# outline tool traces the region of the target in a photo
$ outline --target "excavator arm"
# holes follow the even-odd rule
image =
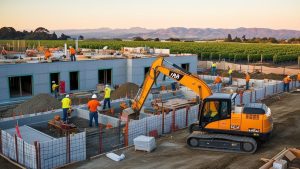
[[[160,57],[152,63],[151,67],[137,95],[136,96],[132,105],[132,108],[137,114],[138,115],[151,89],[156,80],[156,79],[159,75],[161,73],[171,78],[195,92],[200,97],[201,101],[212,94],[212,92],[208,85],[202,80],[198,77],[193,75],[189,72],[188,72],[177,65],[169,62],[163,59],[165,58],[161,57]],[[173,68],[167,67],[163,64],[164,62],[168,63]]]

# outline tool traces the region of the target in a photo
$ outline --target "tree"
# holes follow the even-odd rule
[[[172,37],[168,39],[165,40],[170,41],[180,41],[180,39],[178,38],[172,38]]]
[[[236,36],[233,41],[236,42],[241,42],[241,39],[240,38]]]
[[[232,42],[232,38],[231,34],[228,34],[227,38],[225,38],[225,42]]]
[[[243,35],[242,37],[242,41],[247,41],[246,36],[247,35]]]
[[[84,38],[81,34],[78,38],[80,40],[84,40]]]
[[[278,40],[275,38],[274,37],[270,37],[269,40],[269,42],[274,43],[278,43]]]
[[[71,36],[65,35],[63,32],[60,37],[60,38],[57,39],[62,40],[66,40],[72,37],[69,37]]]
[[[57,40],[57,36],[55,32],[54,31],[52,35],[51,36],[52,41],[53,40]]]
[[[160,41],[160,39],[159,38],[155,38],[154,41]]]
[[[135,37],[134,36],[133,41],[143,41],[145,40],[141,37]]]
[[[0,39],[15,39],[16,37],[16,33],[17,33],[15,29],[12,27],[2,27],[0,30]]]
[[[35,29],[34,33],[49,33],[49,30],[45,28],[41,27],[39,27]]]

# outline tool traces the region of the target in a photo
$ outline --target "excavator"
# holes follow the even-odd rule
[[[137,118],[142,107],[152,87],[160,73],[171,78],[196,93],[199,103],[199,110],[197,122],[189,126],[190,135],[188,136],[187,141],[188,146],[195,149],[199,149],[228,152],[249,153],[254,153],[257,149],[259,143],[268,139],[272,132],[273,128],[273,123],[270,109],[265,104],[259,103],[251,103],[244,106],[236,106],[234,101],[237,94],[217,93],[213,93],[204,80],[180,67],[166,60],[162,57],[158,57],[152,64],[150,69],[133,102],[129,108],[122,111],[127,112],[132,112],[135,116],[133,117]],[[164,62],[169,65],[165,67]]]

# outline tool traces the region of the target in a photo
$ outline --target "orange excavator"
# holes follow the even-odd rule
[[[255,153],[259,141],[268,139],[273,129],[273,123],[270,109],[265,105],[261,103],[251,103],[244,106],[236,106],[234,101],[237,94],[213,93],[207,84],[201,79],[175,64],[168,62],[162,56],[152,63],[152,65],[144,81],[131,106],[122,112],[131,112],[135,115],[134,118],[137,118],[142,107],[149,93],[159,74],[161,73],[173,79],[182,85],[194,91],[199,98],[199,105],[198,122],[195,123],[189,126],[190,134],[187,139],[187,143],[191,148],[230,152]],[[165,66],[164,63],[166,63],[171,66]]]

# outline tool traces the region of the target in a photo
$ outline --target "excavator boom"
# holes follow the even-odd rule
[[[132,107],[137,114],[137,116],[142,107],[152,87],[160,73],[161,73],[171,78],[195,92],[200,97],[201,101],[212,94],[211,90],[207,84],[202,80],[198,77],[193,75],[189,72],[188,72],[177,65],[169,62],[163,59],[165,58],[161,57],[160,57],[152,63],[151,67],[137,95],[134,100]],[[163,65],[164,61],[172,67],[166,67],[164,64]]]

